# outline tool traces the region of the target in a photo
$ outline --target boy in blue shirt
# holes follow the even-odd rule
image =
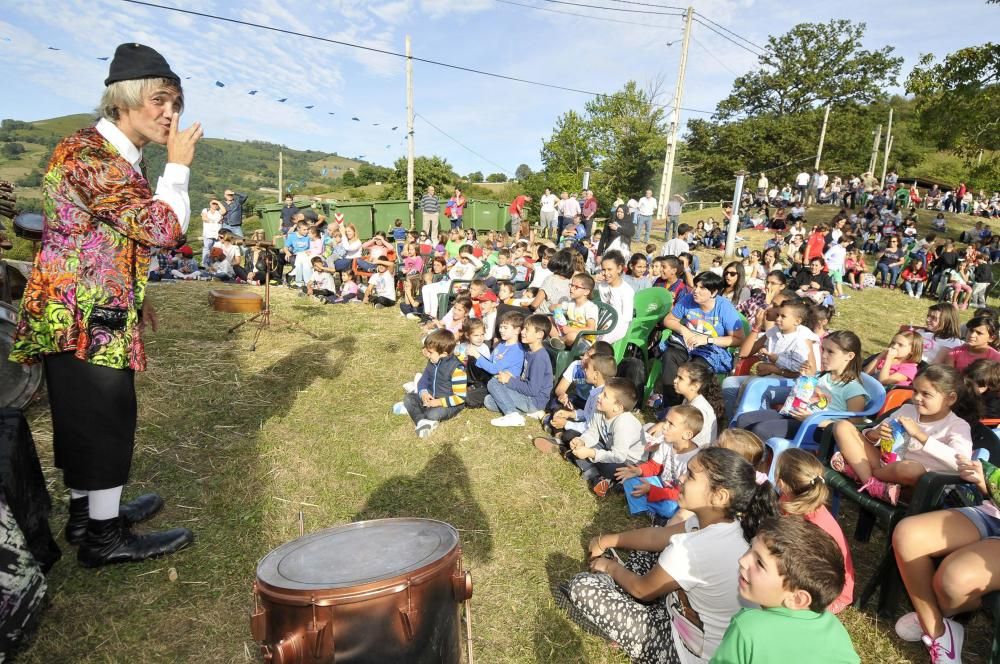
[[[487,387],[489,394],[485,399],[485,405],[489,410],[501,412],[502,416],[491,420],[491,424],[500,427],[522,426],[526,423],[522,412],[537,419],[544,417],[544,409],[552,389],[553,377],[552,364],[543,345],[551,326],[551,319],[545,315],[535,314],[527,318],[521,332],[521,340],[527,350],[523,369],[517,374],[511,371],[502,371],[489,381]]]
[[[283,251],[285,264],[294,265],[296,255],[303,252],[308,251],[310,242],[308,232],[309,226],[303,215],[299,213],[296,218],[296,225],[288,234],[285,240]],[[296,276],[296,271],[294,270],[288,274],[286,279],[288,284],[292,284],[293,280],[298,281],[302,280]]]
[[[396,218],[394,222],[394,227],[390,230],[396,247],[396,253],[397,257],[401,257],[403,255],[403,251],[407,238],[407,230],[403,227],[401,218]]]
[[[754,538],[750,550],[739,559],[739,594],[742,599],[759,605],[760,609],[743,609],[733,617],[720,645],[711,660],[711,664],[738,664],[784,662],[809,662],[813,664],[857,664],[860,660],[843,625],[825,608],[839,596],[844,584],[844,562],[838,545],[826,532],[798,515],[767,518]]]

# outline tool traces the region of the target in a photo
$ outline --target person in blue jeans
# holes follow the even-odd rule
[[[544,409],[552,390],[553,380],[552,364],[544,347],[544,342],[551,328],[551,319],[545,315],[535,314],[527,318],[521,331],[521,340],[526,349],[524,366],[519,377],[508,371],[502,371],[487,384],[488,394],[485,399],[485,407],[492,411],[501,412],[502,416],[491,420],[491,424],[500,427],[524,426],[525,422],[522,412],[541,420],[545,414]]]
[[[886,247],[877,259],[876,272],[881,278],[881,283],[883,287],[895,287],[906,258],[906,252],[900,249],[898,237],[890,237],[887,241]]]

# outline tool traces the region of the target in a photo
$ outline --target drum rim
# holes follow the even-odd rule
[[[25,382],[21,391],[12,395],[13,400],[0,406],[14,408],[25,408],[36,395],[42,384],[43,376],[41,365],[37,363],[28,366],[20,365],[25,375]],[[0,321],[16,328],[19,316],[18,308],[8,303],[0,301]],[[18,364],[4,357],[0,361]]]
[[[417,585],[439,574],[441,570],[460,565],[462,549],[458,530],[450,524],[439,520],[416,517],[394,517],[353,522],[316,531],[282,544],[269,552],[258,561],[255,587],[260,593],[282,603],[297,604],[314,604],[318,606],[363,601],[383,595],[401,592],[411,585]],[[265,580],[262,576],[262,567],[267,560],[283,550],[287,552],[293,549],[293,545],[302,541],[336,531],[356,530],[394,523],[415,523],[441,525],[452,534],[455,543],[439,557],[420,566],[380,579],[360,582],[345,586],[323,586],[292,588],[279,585],[273,580]]]

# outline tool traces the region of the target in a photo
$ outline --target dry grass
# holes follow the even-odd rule
[[[51,604],[24,662],[244,662],[257,660],[247,621],[256,562],[272,548],[297,536],[297,514],[302,509],[308,531],[361,519],[403,515],[439,518],[461,530],[466,565],[474,575],[474,649],[479,662],[625,662],[621,653],[574,628],[550,598],[549,587],[582,569],[583,545],[591,535],[644,523],[628,517],[620,499],[595,500],[565,461],[539,457],[528,441],[535,429],[493,429],[488,412],[472,411],[442,425],[429,440],[415,439],[408,419],[387,414],[401,394],[400,384],[421,368],[417,328],[392,310],[375,311],[359,306],[321,307],[282,288],[273,295],[277,313],[307,326],[320,340],[275,326],[255,354],[247,351],[251,330],[244,328],[231,338],[224,332],[235,316],[211,312],[206,303],[207,283],[157,284],[149,289],[161,313],[162,331],[149,337],[150,370],[138,378],[141,429],[129,495],[156,489],[167,499],[167,508],[149,527],[188,525],[199,538],[193,548],[162,560],[90,571],[77,567],[70,547],[50,575]],[[882,291],[870,291],[844,302],[833,325],[858,330],[870,351],[886,343],[898,323],[921,320],[927,304]],[[925,661],[919,649],[902,646],[888,626],[850,608],[843,618],[865,662]],[[52,524],[59,531],[65,521],[65,497],[59,474],[51,467],[50,422],[44,398],[27,412],[56,501]],[[981,618],[972,627],[966,662],[986,661],[972,654],[988,652],[988,630]],[[855,547],[861,583],[879,543]],[[751,243],[763,243],[762,234],[748,233]]]

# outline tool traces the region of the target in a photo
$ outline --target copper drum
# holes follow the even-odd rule
[[[224,289],[214,289],[209,291],[209,303],[215,311],[234,313],[256,313],[262,311],[264,307],[264,300],[259,294],[246,290]]]
[[[11,350],[18,317],[17,310],[12,306],[0,301],[0,407],[23,408],[28,404],[43,382],[43,369],[41,363],[26,365],[7,360]]]
[[[251,623],[253,638],[260,643],[264,661],[274,664],[417,664],[458,664],[461,658],[459,606],[472,595],[471,574],[462,569],[458,531],[444,522],[416,518],[398,518],[359,522],[327,529],[296,539],[273,550],[258,563]]]
[[[37,213],[20,213],[13,220],[13,228],[16,235],[33,242],[38,242],[42,239],[44,223],[44,219],[42,215]]]

